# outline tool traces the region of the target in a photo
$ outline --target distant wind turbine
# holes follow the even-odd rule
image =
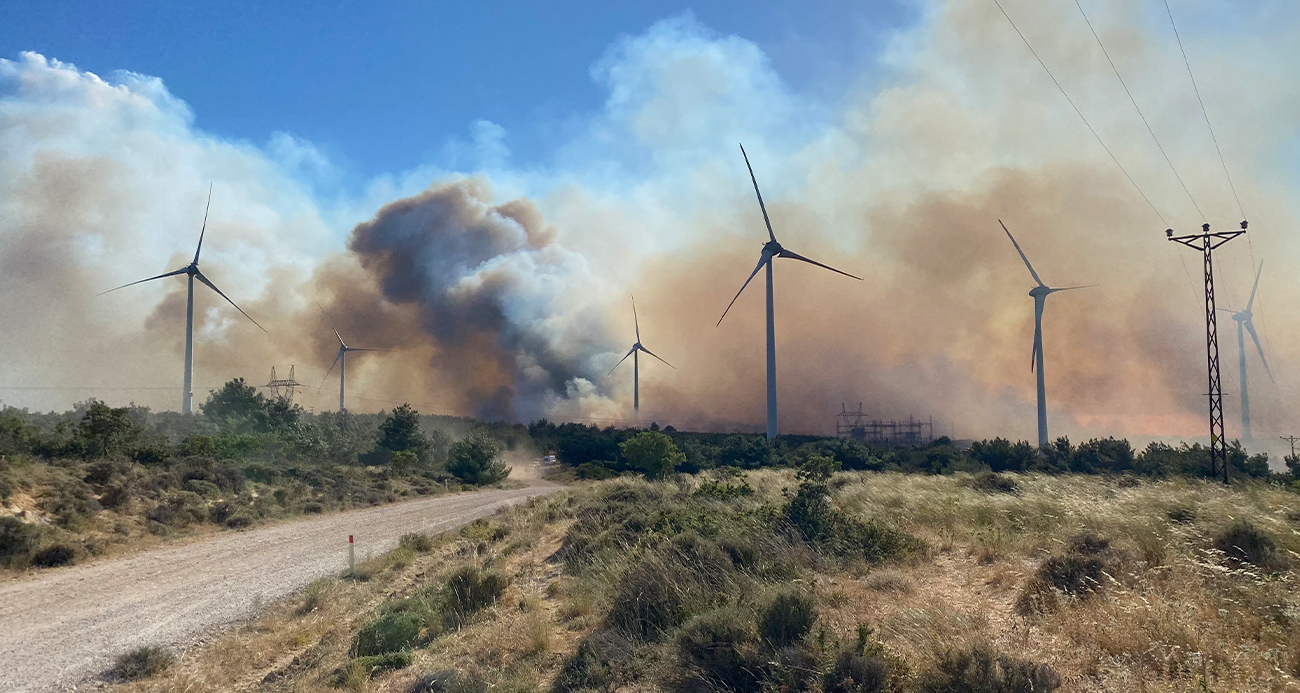
[[[751,166],[742,145],[741,146],[742,156],[744,157],[769,234],[769,241],[763,246],[758,264],[726,309],[719,320],[718,325],[757,273],[766,267],[766,343],[767,387],[767,438],[771,440],[778,436],[776,382],[776,364],[773,301],[773,276],[772,261],[776,258],[787,258],[802,261],[861,281],[861,278],[807,258],[784,248],[776,239]]]
[[[340,371],[339,412],[345,412],[346,353],[351,352],[385,352],[389,350],[351,347],[346,344],[319,302],[318,307],[330,325],[339,343],[339,349],[335,360],[322,381],[322,386],[332,372],[333,366],[340,365]]]
[[[631,355],[634,361],[634,410],[639,411],[639,352],[644,352],[666,364],[671,368],[676,368],[643,346],[640,341],[639,324],[636,313],[634,296],[632,299],[632,305],[634,313],[634,324],[636,332],[636,341],[628,352],[611,370],[609,374],[613,373],[621,363]]]
[[[117,287],[101,293],[100,295],[138,284],[162,278],[184,274],[188,276],[188,286],[186,320],[186,331],[182,411],[185,415],[191,413],[192,407],[193,336],[194,292],[195,279],[207,286],[227,301],[252,322],[265,332],[264,328],[254,320],[199,271],[198,264],[210,205],[212,190],[211,185],[199,241],[193,261],[188,265],[180,269]]]
[[[1092,287],[1097,285],[1074,286],[1059,288],[1051,288],[1044,284],[1007,228],[999,219],[1000,224],[1010,239],[1037,284],[1029,293],[1035,300],[1035,328],[1034,341],[1031,356],[1031,371],[1035,370],[1036,363],[1037,379],[1038,434],[1040,448],[1046,446],[1048,441],[1047,417],[1043,360],[1042,329],[1042,319],[1046,297],[1052,293]]]
[[[1248,391],[1246,356],[1243,329],[1249,332],[1265,369],[1271,381],[1273,376],[1265,358],[1261,343],[1254,327],[1252,309],[1262,271],[1262,259],[1261,261],[1249,300],[1245,309],[1235,312],[1229,311],[1236,322],[1239,352],[1242,430],[1243,440],[1249,440],[1253,439],[1250,418],[1250,407]]]

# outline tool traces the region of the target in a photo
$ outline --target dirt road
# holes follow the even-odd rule
[[[413,532],[437,533],[493,513],[499,508],[560,489],[543,481],[524,489],[467,493],[325,516],[251,531],[225,534],[217,538],[188,545],[155,550],[124,559],[56,571],[0,586],[0,692],[63,691],[100,676],[119,654],[142,645],[184,646],[206,633],[256,612],[262,605],[288,595],[318,577],[343,571],[347,564],[347,535],[356,535],[358,560],[391,549],[402,534]]]

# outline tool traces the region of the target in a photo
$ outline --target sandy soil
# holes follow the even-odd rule
[[[205,639],[222,627],[256,613],[263,605],[296,591],[317,577],[340,572],[347,567],[347,536],[355,535],[357,560],[392,549],[400,535],[410,532],[437,533],[494,513],[498,508],[557,490],[558,486],[530,479],[528,488],[459,494],[331,515],[250,531],[225,534],[207,541],[151,551],[118,560],[59,570],[0,586],[0,691],[24,692],[72,690],[99,679],[117,655],[139,646],[157,644],[181,650]]]

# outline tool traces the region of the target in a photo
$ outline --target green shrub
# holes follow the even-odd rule
[[[384,613],[363,626],[354,639],[350,654],[355,657],[363,657],[387,654],[410,648],[420,642],[424,633],[428,617],[427,612],[415,610]]]
[[[37,527],[12,516],[0,517],[0,565],[11,566],[23,564],[38,549],[41,537],[41,531]]]
[[[1016,604],[1017,611],[1023,615],[1051,611],[1056,608],[1056,593],[1062,593],[1080,599],[1086,599],[1101,589],[1105,564],[1099,557],[1069,553],[1061,556],[1051,556],[1043,562],[1028,581]]]
[[[919,693],[1050,693],[1061,686],[1061,679],[1049,665],[999,656],[987,646],[976,645],[969,648],[950,650],[943,653],[934,667],[922,675],[917,689]]]
[[[303,514],[322,514],[324,510],[323,504],[316,502],[308,502],[303,505]]]
[[[208,517],[208,508],[206,502],[197,494],[187,491],[180,491],[172,494],[164,501],[156,505],[145,513],[146,518],[160,524],[178,527],[184,527],[205,521]]]
[[[642,473],[649,479],[658,479],[670,474],[681,464],[685,462],[685,456],[677,447],[669,435],[656,431],[643,431],[620,444],[620,449],[630,468]]]
[[[442,588],[439,597],[444,625],[449,629],[457,629],[463,626],[472,615],[496,603],[502,595],[508,583],[507,579],[502,573],[492,570],[483,570],[473,566],[463,566],[451,574]]]
[[[410,665],[414,659],[409,651],[398,651],[375,655],[358,657],[353,659],[351,664],[362,669],[368,678],[384,672],[404,668]]]
[[[32,565],[45,568],[59,567],[73,564],[76,559],[76,552],[74,548],[64,544],[52,544],[41,549],[34,554],[31,559]]]
[[[102,507],[110,509],[119,509],[128,506],[132,498],[130,487],[119,483],[108,486],[100,496],[98,501]]]
[[[227,528],[234,529],[239,529],[246,528],[252,525],[254,521],[252,517],[246,514],[235,514],[226,519],[224,523]]]
[[[1270,536],[1247,521],[1239,519],[1219,533],[1214,540],[1214,548],[1223,553],[1228,561],[1238,566],[1246,564],[1269,570],[1285,570],[1288,566],[1288,561],[1277,552],[1275,543]]]
[[[221,490],[215,483],[200,479],[190,479],[185,482],[185,489],[204,497],[215,498],[221,495]]]
[[[472,433],[464,439],[455,443],[450,450],[447,470],[456,477],[464,482],[476,485],[485,485],[495,483],[505,479],[510,474],[510,468],[505,466],[499,459],[500,447],[495,438],[485,431],[481,430]]]
[[[174,661],[173,656],[163,648],[156,646],[145,646],[130,651],[118,657],[111,671],[114,678],[123,681],[135,681],[150,677],[168,668]]]
[[[818,616],[815,600],[812,596],[801,592],[789,592],[778,595],[760,614],[759,627],[763,640],[775,649],[792,645],[803,639],[810,631]]]
[[[692,673],[712,686],[722,690],[743,691],[758,690],[766,660],[760,651],[748,620],[734,610],[718,610],[698,617],[685,626],[677,638],[677,648],[682,664]]]

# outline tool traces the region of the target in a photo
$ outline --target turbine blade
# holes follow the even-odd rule
[[[350,352],[389,352],[393,350],[386,349],[362,348],[350,347],[345,347],[345,351]]]
[[[1092,285],[1086,285],[1074,286],[1058,288],[1050,288],[1048,292],[1053,293],[1063,291],[1074,290],[1079,289],[1090,288],[1098,286],[1098,284],[1094,284]]]
[[[196,271],[195,276],[198,280],[213,290],[226,300],[247,318],[257,326],[265,333],[267,331],[241,308],[236,304],[200,272]]]
[[[1031,346],[1031,373],[1035,372],[1035,366],[1038,355],[1038,345],[1041,344],[1041,322],[1037,322],[1036,325],[1034,342]]]
[[[97,297],[117,290],[138,284],[158,279],[181,274],[184,274],[188,268],[183,268],[169,272],[145,279],[140,280],[133,282],[96,294]]]
[[[210,182],[210,189],[206,207],[205,208],[205,213],[200,237],[193,263],[198,264],[202,244],[206,228],[206,222],[208,215],[212,193],[212,185]]]
[[[1245,309],[1247,311],[1251,310],[1257,292],[1260,276],[1262,272],[1262,258],[1259,267],[1249,300]]]
[[[617,368],[623,362],[630,356],[632,355],[635,350],[635,347],[629,350],[629,351],[611,370],[607,375],[611,375]]]
[[[780,257],[793,259],[805,262],[840,274],[861,281],[861,278],[834,268],[819,262],[813,260],[783,248],[777,256]]]
[[[324,310],[320,303],[316,302],[321,311],[324,317],[326,317],[327,321],[336,335],[336,339],[337,338],[341,345],[345,345],[340,335],[328,315]]]
[[[671,368],[675,369],[675,366],[674,366],[644,347],[642,346],[640,350],[657,359],[669,366]]]
[[[999,219],[1000,224],[1012,242],[1024,263],[1039,286],[1046,286],[1039,277],[1016,241],[1003,222]]]
[[[1256,347],[1261,360],[1271,380],[1274,380],[1264,354],[1260,340],[1253,325],[1253,320],[1245,320],[1243,322],[1253,341]]]
[[[740,147],[750,175],[764,218],[767,229],[769,233],[770,240],[774,242],[776,241],[768,215],[753,171],[742,143]]]
[[[635,305],[635,300],[633,295],[632,297],[632,305],[634,312],[634,322],[636,333],[636,338],[639,344],[640,339],[639,328],[639,322],[637,316]]]
[[[336,356],[336,358],[330,367],[322,380],[321,387],[322,387],[328,379],[330,374],[334,366],[338,364],[339,359],[343,357],[344,350],[340,348],[340,350]]]
[[[741,294],[763,266],[771,260],[771,256],[765,253],[760,258],[759,263],[738,292],[720,318],[715,327],[719,325]]]

